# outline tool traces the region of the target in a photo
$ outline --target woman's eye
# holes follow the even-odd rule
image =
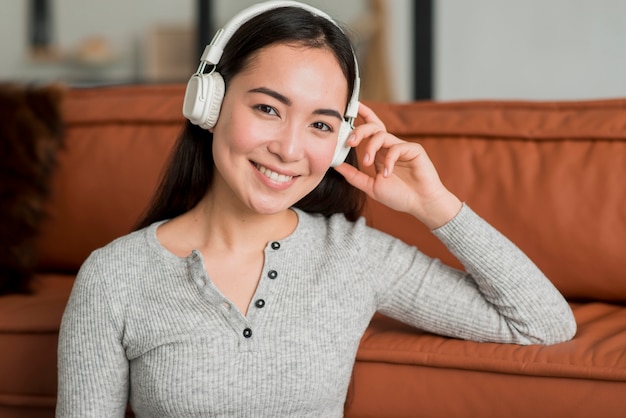
[[[316,129],[318,129],[324,131],[328,131],[332,132],[334,130],[328,124],[321,122],[315,122],[311,125]]]
[[[272,107],[268,105],[262,104],[256,106],[256,109],[264,113],[271,115],[277,115],[277,114],[276,110]]]

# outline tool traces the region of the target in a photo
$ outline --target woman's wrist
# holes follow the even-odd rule
[[[450,192],[446,190],[440,197],[432,200],[421,207],[419,212],[412,214],[431,230],[436,229],[444,225],[454,218],[458,214],[461,209],[463,204],[460,199]]]

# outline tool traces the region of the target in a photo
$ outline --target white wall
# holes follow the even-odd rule
[[[389,0],[388,7],[389,5],[388,14],[389,20],[387,38],[387,50],[391,82],[394,100],[401,102],[411,101],[413,95],[414,86],[413,77],[413,51],[414,47],[413,38],[413,1],[420,1],[418,0]]]
[[[626,0],[435,0],[435,53],[434,90],[436,100],[495,98],[522,99],[570,99],[626,97]],[[54,0],[55,37],[62,50],[74,48],[86,36],[104,34],[121,54],[140,47],[142,35],[156,22],[196,24],[196,0]],[[24,0],[1,0],[0,8],[0,81],[10,79],[43,79],[60,72],[53,64],[34,63],[29,60],[27,49],[28,2]],[[412,91],[411,0],[389,0],[390,25],[388,55],[395,101],[409,101]],[[312,4],[321,8],[348,25],[362,13],[366,0],[311,0]],[[222,24],[245,5],[252,4],[254,0],[215,0],[218,24]],[[117,70],[119,77],[127,77],[137,71],[137,63],[123,62]]]
[[[533,99],[570,99],[626,97],[626,0],[436,0],[435,97],[442,100],[488,98]]]

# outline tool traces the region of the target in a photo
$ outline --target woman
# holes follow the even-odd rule
[[[94,252],[81,268],[63,319],[59,348],[59,381],[58,416],[123,416],[128,399],[137,417],[194,416],[341,416],[358,344],[373,314],[377,311],[429,331],[458,338],[519,344],[554,343],[570,339],[576,328],[568,304],[529,259],[444,187],[423,148],[390,135],[370,108],[360,104],[358,112],[365,122],[348,135],[348,146],[364,145],[363,165],[376,167],[375,178],[360,172],[354,151],[350,151],[346,162],[330,169],[347,106],[359,88],[352,47],[341,29],[325,16],[291,3],[288,8],[277,5],[241,23],[226,45],[216,69],[226,83],[218,119],[210,124],[186,124],[159,191],[138,230]],[[412,214],[431,229],[464,264],[467,273],[443,265],[394,238],[367,227],[359,215],[364,193],[388,206]]]

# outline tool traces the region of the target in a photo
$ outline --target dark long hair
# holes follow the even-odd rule
[[[227,88],[231,79],[248,65],[253,54],[261,48],[278,43],[286,43],[318,48],[326,48],[333,52],[339,63],[348,83],[348,102],[354,87],[356,70],[354,56],[350,42],[344,32],[331,21],[298,7],[285,7],[271,10],[250,19],[237,30],[227,44],[216,70],[223,76]],[[137,225],[137,229],[145,227],[156,221],[173,218],[193,209],[210,189],[213,177],[214,164],[212,150],[213,134],[187,121],[178,139],[157,190],[146,212]],[[336,213],[343,213],[348,220],[356,220],[362,211],[365,199],[361,191],[353,187],[335,170],[329,169],[318,186],[294,205],[304,211],[329,216]],[[357,167],[356,152],[352,149],[345,161]]]

